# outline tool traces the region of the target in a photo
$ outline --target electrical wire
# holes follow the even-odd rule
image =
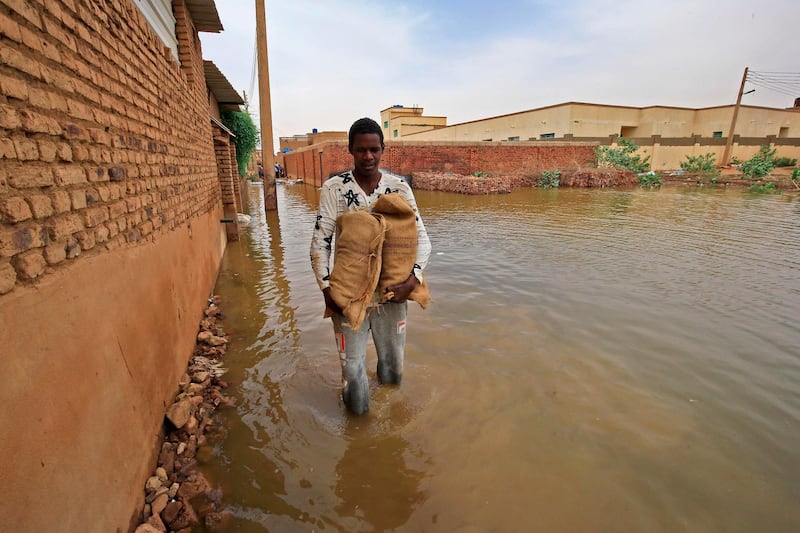
[[[747,75],[746,80],[752,84],[763,88],[794,97],[800,97],[800,73],[793,72],[755,71],[750,70]]]

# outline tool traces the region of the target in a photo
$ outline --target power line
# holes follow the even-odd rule
[[[752,84],[780,93],[796,97],[800,96],[800,72],[756,71],[750,70],[747,75],[747,80]]]

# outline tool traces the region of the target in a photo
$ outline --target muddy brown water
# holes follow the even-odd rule
[[[321,318],[323,301],[309,267],[308,246],[318,200],[317,189],[303,185],[278,185],[279,214],[263,215],[262,188],[252,184],[245,189],[253,219],[239,242],[228,245],[216,291],[223,298],[224,326],[232,338],[225,360],[236,408],[218,412],[224,435],[204,454],[203,471],[224,490],[225,505],[235,515],[229,531],[497,531],[800,532],[800,197],[791,194],[757,195],[740,190],[668,187],[661,190],[522,190],[506,195],[476,197],[418,191],[417,198],[432,240],[433,252],[427,273],[434,301],[427,311],[411,306],[405,379],[399,389],[373,386],[371,410],[365,417],[348,417],[338,396],[340,373],[330,323]],[[370,351],[371,382],[375,383],[375,352]]]

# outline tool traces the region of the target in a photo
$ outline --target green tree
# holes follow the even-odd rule
[[[247,112],[224,110],[221,113],[222,122],[235,136],[235,143],[238,171],[240,176],[245,176],[248,163],[252,153],[259,140],[259,136],[258,131],[250,116]]]
[[[642,159],[640,155],[634,153],[640,148],[632,141],[623,138],[619,138],[617,148],[601,146],[596,149],[596,154],[598,167],[614,167],[629,170],[637,173],[646,172],[649,168],[649,156]]]

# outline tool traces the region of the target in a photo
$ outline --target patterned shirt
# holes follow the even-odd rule
[[[367,195],[358,184],[351,171],[332,177],[323,183],[320,196],[320,206],[316,217],[310,249],[312,267],[320,289],[324,289],[329,286],[337,218],[343,213],[365,208],[371,210],[373,205],[382,194],[397,192],[406,199],[416,214],[418,241],[416,263],[413,268],[413,274],[421,281],[421,275],[428,262],[431,250],[431,244],[421,217],[420,217],[411,187],[402,178],[393,175],[383,174],[372,194]]]

